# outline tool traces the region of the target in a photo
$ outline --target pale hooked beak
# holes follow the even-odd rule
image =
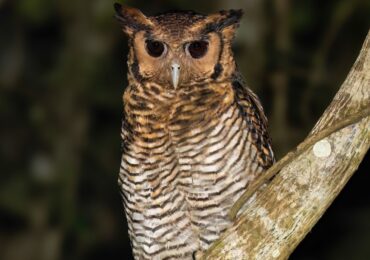
[[[171,74],[173,87],[176,89],[178,85],[180,74],[180,65],[178,63],[174,62],[173,62],[171,66]]]

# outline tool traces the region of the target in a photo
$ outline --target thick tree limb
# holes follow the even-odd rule
[[[306,140],[279,162],[263,177],[250,186],[249,193],[244,196],[248,198],[254,190],[259,189],[243,208],[247,208],[236,221],[234,225],[221,236],[204,255],[203,259],[286,259],[316,223],[345,185],[357,168],[370,146],[370,119],[369,115],[370,101],[370,32],[369,32],[361,50],[360,54],[342,86]],[[234,207],[230,215],[234,215],[243,203],[241,202]],[[260,188],[263,183],[281,170],[267,185]]]

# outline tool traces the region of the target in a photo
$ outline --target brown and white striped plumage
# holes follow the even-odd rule
[[[249,182],[273,163],[273,155],[267,131],[267,121],[258,99],[249,89],[244,86],[237,71],[231,49],[231,43],[241,15],[240,11],[225,11],[209,16],[200,15],[192,12],[173,12],[151,17],[147,17],[137,10],[116,5],[117,17],[129,38],[130,51],[128,61],[129,70],[128,77],[129,83],[124,93],[124,116],[122,128],[123,152],[119,178],[129,229],[129,233],[135,259],[193,259],[194,252],[206,250],[231,223],[227,217],[228,210],[245,190]],[[203,57],[192,60],[184,49],[186,43],[202,38],[209,42],[208,53]],[[148,37],[165,43],[168,49],[161,57],[151,58],[145,51],[145,41]],[[180,64],[181,74],[177,88],[172,85],[170,64],[174,60]]]

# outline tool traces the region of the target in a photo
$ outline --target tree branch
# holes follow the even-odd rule
[[[203,259],[286,259],[324,213],[355,171],[369,148],[370,126],[370,32],[366,38],[359,56],[337,94],[316,125],[304,142],[278,162],[252,184],[247,191],[232,209],[229,216],[234,217],[242,206],[246,209],[235,222],[211,247],[203,256]],[[276,175],[268,184],[260,186],[275,175]]]

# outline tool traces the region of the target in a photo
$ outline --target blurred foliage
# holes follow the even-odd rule
[[[122,106],[121,96],[126,82],[126,40],[113,16],[113,2],[102,0],[63,1],[33,0],[0,0],[0,158],[1,172],[0,195],[0,259],[14,260],[85,259],[130,259],[131,255],[122,205],[116,181],[120,162],[120,125]],[[261,98],[271,123],[270,127],[276,154],[280,157],[304,138],[330,101],[348,72],[356,57],[370,25],[370,2],[365,0],[314,1],[262,0],[226,1],[155,0],[151,1],[128,1],[123,3],[142,9],[148,15],[171,9],[192,9],[206,13],[229,8],[243,8],[245,13],[234,47],[238,63],[250,86]],[[293,255],[291,259],[370,259],[370,204],[366,185],[370,180],[365,169],[370,165],[366,157],[358,172],[328,212]]]

